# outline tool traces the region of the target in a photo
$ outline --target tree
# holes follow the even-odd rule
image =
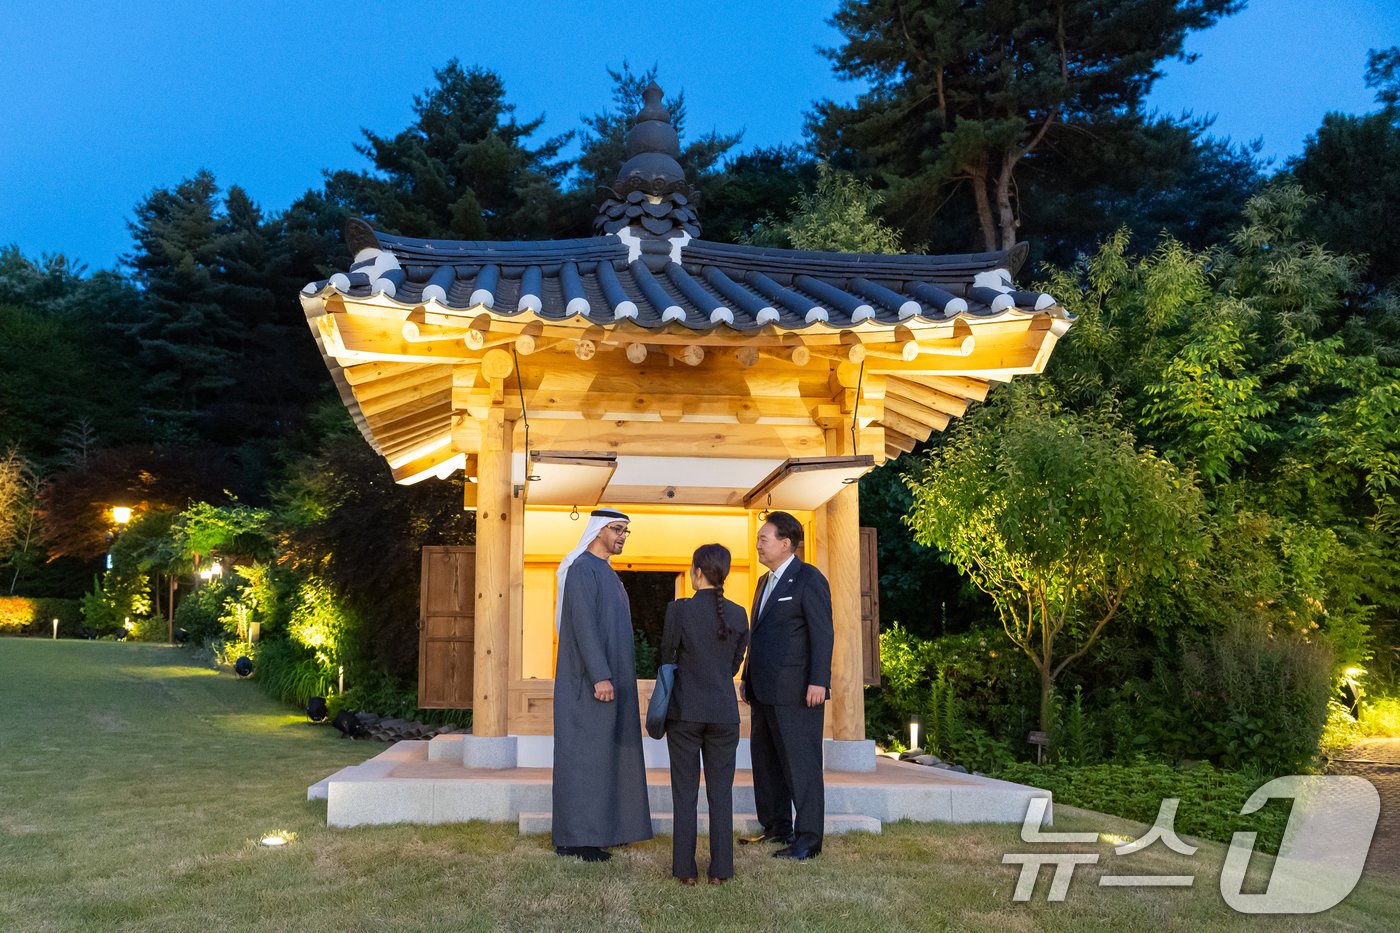
[[[1051,698],[1057,676],[1089,650],[1102,631],[1133,601],[1141,584],[1182,576],[1204,551],[1203,499],[1192,478],[1149,450],[1141,450],[1111,412],[1077,414],[1037,398],[1028,391],[1001,390],[995,402],[963,420],[909,483],[915,500],[908,521],[920,543],[938,546],[992,599],[1009,640],[1030,658],[1040,676],[1040,727],[1049,732],[1052,716]]]
[[[706,197],[700,208],[704,238],[713,241],[735,243],[751,236],[759,223],[781,222],[789,218],[800,195],[815,188],[819,164],[809,153],[794,144],[755,149],[735,156],[725,163],[717,182],[708,185]]]
[[[591,235],[599,189],[612,186],[626,158],[626,135],[643,104],[643,92],[658,76],[657,66],[636,74],[625,60],[620,70],[606,69],[613,82],[612,108],[582,118],[584,129],[580,137],[580,151],[573,185],[567,195],[570,215],[575,219],[570,231],[579,236]],[[664,99],[663,104],[681,141],[679,162],[689,183],[699,194],[702,211],[724,186],[727,178],[720,170],[721,161],[740,140],[743,133],[725,134],[712,130],[686,141],[686,99],[682,91]],[[707,220],[702,212],[701,223],[706,226]],[[712,238],[707,227],[706,238]]]
[[[356,433],[327,439],[316,452],[294,463],[279,491],[279,511],[285,523],[279,542],[282,563],[296,572],[311,574],[345,598],[350,609],[365,620],[364,644],[381,670],[396,678],[411,677],[417,655],[418,585],[423,545],[470,543],[474,538],[474,514],[463,511],[461,483],[426,482],[407,487],[395,485],[384,462]]]
[[[130,506],[136,514],[159,510],[183,510],[195,501],[221,502],[228,498],[227,490],[239,490],[242,478],[228,450],[208,447],[126,446],[99,451],[85,466],[60,470],[47,479],[40,498],[43,523],[43,540],[51,559],[67,556],[91,560],[102,556],[107,548],[108,534],[114,530],[109,512],[113,505]]]
[[[1240,0],[1136,0],[1130,3],[1070,0],[1052,4],[1023,0],[845,0],[831,21],[846,36],[842,47],[825,50],[839,76],[869,84],[852,107],[821,101],[808,119],[818,150],[843,165],[876,171],[899,190],[900,204],[922,204],[924,215],[935,213],[950,184],[968,187],[985,249],[1007,249],[1015,243],[1021,222],[1018,173],[1042,154],[1045,141],[1073,132],[1093,138],[1143,128],[1142,104],[1165,59],[1183,57],[1184,37],[1243,7]]]
[[[355,147],[374,163],[375,173],[339,171],[327,175],[326,192],[331,201],[350,211],[362,214],[380,229],[407,235],[459,239],[515,239],[550,238],[562,221],[559,185],[570,166],[558,157],[570,135],[554,137],[531,149],[526,142],[540,128],[544,117],[522,124],[514,118],[515,106],[506,102],[504,84],[496,73],[480,68],[463,68],[455,58],[433,73],[437,83],[413,99],[414,123],[390,138],[364,129],[365,142]]]
[[[157,189],[137,207],[135,220],[129,223],[137,247],[125,258],[144,294],[142,319],[132,329],[149,379],[145,396],[151,416],[165,422],[173,432],[194,430],[203,406],[211,402],[216,393],[234,385],[234,345],[240,338],[231,315],[225,306],[216,241],[219,227],[217,183],[211,173],[202,171],[171,189]]]
[[[0,567],[8,566],[13,569],[8,586],[8,592],[14,595],[20,575],[33,561],[33,552],[38,530],[38,496],[41,480],[35,467],[13,446],[0,456]]]
[[[24,257],[16,247],[0,247],[0,447],[16,445],[44,469],[66,457],[66,432],[79,422],[101,423],[105,435],[138,439],[148,429],[139,419],[138,389],[142,382],[132,362],[132,346],[122,333],[136,315],[140,297],[132,285],[110,271],[90,275],[61,256],[46,256],[37,261]]]
[[[883,197],[855,177],[822,163],[818,168],[818,176],[814,191],[798,193],[793,200],[793,213],[789,220],[760,223],[748,238],[751,242],[780,244],[803,250],[873,253],[899,252],[899,233],[883,222],[874,212]]]
[[[1391,221],[1400,210],[1400,46],[1371,52],[1368,58],[1367,85],[1375,89],[1381,110],[1367,115],[1327,114],[1317,132],[1307,139],[1302,154],[1289,163],[1288,169],[1303,189],[1315,198],[1308,210],[1309,227],[1317,238],[1335,250],[1365,257],[1365,273],[1378,287],[1393,282],[1400,271],[1400,237]]]

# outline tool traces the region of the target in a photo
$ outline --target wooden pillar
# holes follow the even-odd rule
[[[824,506],[826,514],[825,529],[826,541],[825,554],[831,588],[835,637],[832,673],[832,697],[830,715],[832,738],[839,740],[865,740],[862,656],[859,506],[858,485],[853,483],[847,486]],[[828,430],[827,435],[828,454],[835,455],[848,453],[849,435],[840,430]]]
[[[473,701],[473,735],[485,737],[507,736],[509,678],[511,511],[511,451],[514,422],[507,422],[501,409],[493,408],[481,423],[482,436],[478,462],[476,545],[476,580]]]
[[[864,740],[865,736],[862,659],[860,596],[859,501],[857,486],[852,483],[827,504],[827,541],[835,634],[832,676],[832,737],[839,740]]]

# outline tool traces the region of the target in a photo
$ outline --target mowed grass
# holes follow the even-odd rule
[[[669,878],[669,837],[627,848],[604,866],[557,858],[545,837],[523,837],[507,825],[405,826],[336,830],[325,827],[325,803],[305,801],[306,786],[345,765],[369,758],[384,746],[347,741],[264,698],[254,685],[193,665],[181,650],[141,645],[0,638],[0,930],[79,931],[638,930],[1113,930],[1395,930],[1400,923],[1400,882],[1369,876],[1343,904],[1320,916],[1247,918],[1228,909],[1216,888],[1224,848],[1207,844],[1191,859],[1156,846],[1115,867],[1110,844],[1071,847],[1101,853],[1100,865],[1077,870],[1064,903],[1046,903],[1047,868],[1030,904],[1012,902],[1018,867],[1001,864],[1003,853],[1033,851],[1010,826],[896,824],[881,834],[831,838],[821,859],[792,865],[743,848],[738,852],[736,880],[722,887],[683,888]],[[1099,875],[1195,873],[1191,889],[1110,889],[1097,886]],[[1080,814],[1056,826],[1137,835],[1143,827]],[[281,850],[259,847],[255,841],[273,830],[296,834]]]

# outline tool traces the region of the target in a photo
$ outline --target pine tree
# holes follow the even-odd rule
[[[558,157],[570,134],[551,138],[532,149],[527,143],[543,123],[543,117],[521,124],[514,115],[515,106],[506,102],[504,83],[496,73],[476,67],[465,68],[455,59],[434,73],[437,84],[414,98],[414,123],[391,137],[364,130],[365,142],[355,147],[374,163],[375,173],[338,171],[327,176],[326,195],[343,208],[366,217],[378,228],[405,235],[459,239],[516,239],[549,238],[562,210],[559,185],[570,165]]]
[[[905,227],[918,220],[922,232],[933,233],[929,217],[958,187],[970,191],[976,229],[988,250],[1013,246],[1023,219],[1018,192],[1029,167],[1044,159],[1048,144],[1076,132],[1097,140],[1143,129],[1142,105],[1164,59],[1183,56],[1183,42],[1189,31],[1205,28],[1243,5],[1237,0],[1069,0],[1051,5],[1035,0],[845,0],[832,20],[846,37],[842,47],[826,51],[840,77],[868,82],[869,89],[850,108],[828,100],[818,104],[808,123],[818,150],[840,165],[877,174],[894,189],[895,221]]]

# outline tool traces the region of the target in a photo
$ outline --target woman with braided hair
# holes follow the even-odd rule
[[[722,544],[706,544],[694,551],[690,573],[695,596],[673,602],[667,607],[659,661],[678,665],[667,715],[667,740],[670,759],[674,822],[672,874],[685,885],[697,884],[696,850],[698,790],[702,752],[710,822],[709,883],[718,885],[733,876],[733,781],[740,720],[734,680],[741,664],[749,636],[747,613],[741,605],[724,598],[723,587],[730,568],[731,554]]]

